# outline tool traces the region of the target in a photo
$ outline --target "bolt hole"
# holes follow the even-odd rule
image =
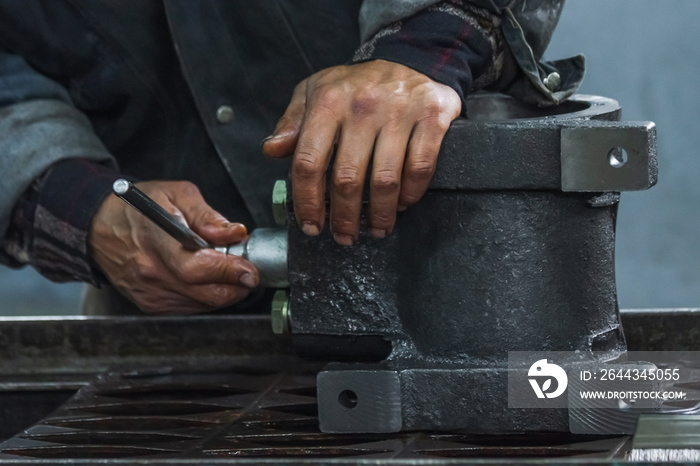
[[[628,154],[626,150],[621,147],[617,146],[610,149],[608,153],[608,160],[611,167],[616,168],[620,168],[626,164],[628,160]]]
[[[339,394],[338,398],[338,402],[344,407],[348,409],[352,409],[357,405],[358,401],[357,396],[355,392],[351,390],[344,390]]]

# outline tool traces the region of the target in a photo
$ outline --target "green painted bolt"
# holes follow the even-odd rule
[[[287,186],[285,180],[277,180],[274,186],[272,196],[272,204],[273,214],[276,224],[280,226],[283,226],[287,224]]]
[[[271,324],[273,333],[280,335],[289,333],[289,319],[290,309],[288,295],[286,290],[277,290],[273,296],[271,310]]]

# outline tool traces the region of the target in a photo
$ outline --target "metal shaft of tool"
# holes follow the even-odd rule
[[[182,244],[188,250],[197,250],[201,249],[212,248],[210,244],[185,225],[179,221],[171,214],[127,180],[123,179],[117,179],[113,185],[113,190],[114,194],[152,221],[167,233]]]

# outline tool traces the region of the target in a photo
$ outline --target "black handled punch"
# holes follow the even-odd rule
[[[114,194],[152,221],[163,230],[179,242],[187,249],[192,251],[201,249],[212,248],[210,244],[185,225],[179,221],[171,214],[127,180],[123,179],[117,179],[113,185],[113,190]]]

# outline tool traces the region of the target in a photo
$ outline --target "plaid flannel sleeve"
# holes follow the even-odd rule
[[[382,59],[402,64],[422,73],[436,81],[449,86],[458,93],[462,101],[463,114],[466,114],[466,98],[469,92],[488,87],[499,79],[504,60],[505,47],[500,28],[500,17],[488,11],[461,0],[450,0],[441,2],[402,20],[389,25],[380,30],[357,50],[352,60],[353,63]]]
[[[91,161],[80,159],[67,159],[54,164],[25,191],[13,210],[10,226],[4,238],[0,239],[0,261],[12,267],[31,265],[44,276],[56,282],[83,281],[98,286],[106,280],[91,260],[88,251],[87,237],[93,216],[106,196],[110,193],[112,184],[120,175],[115,170]]]

